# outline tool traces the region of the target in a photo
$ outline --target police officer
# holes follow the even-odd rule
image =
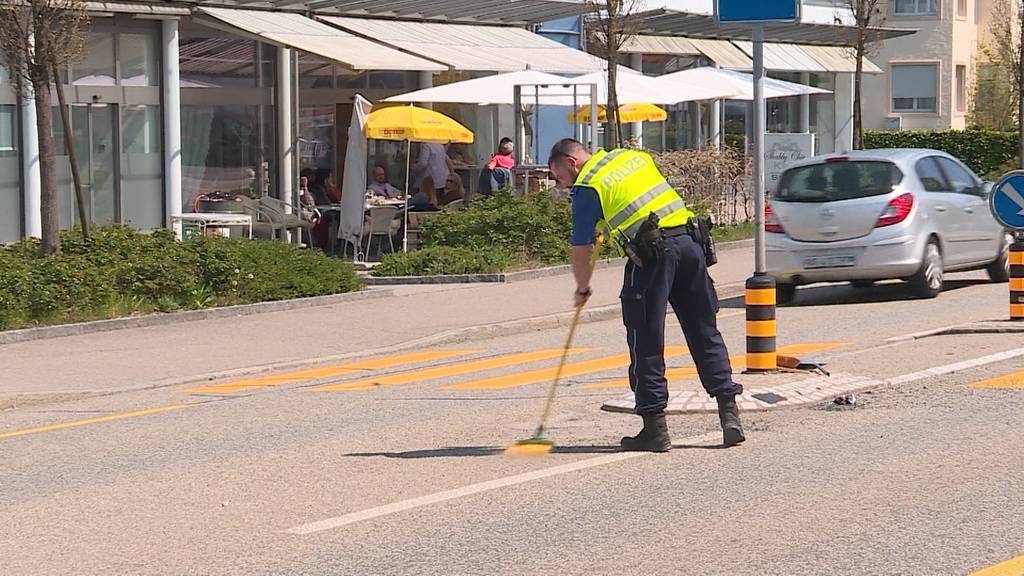
[[[745,441],[735,400],[743,387],[733,381],[728,352],[715,322],[719,306],[716,293],[708,273],[702,236],[707,234],[679,195],[666,180],[647,153],[621,149],[590,154],[579,141],[564,138],[553,147],[547,164],[560,186],[572,188],[572,260],[576,283],[575,304],[582,307],[591,296],[589,263],[598,224],[623,247],[628,257],[620,299],[630,355],[629,382],[635,394],[635,410],[643,419],[643,428],[637,436],[621,438],[623,450],[664,452],[672,449],[664,414],[669,399],[664,360],[664,332],[667,307],[671,303],[706,392],[717,400],[725,447]]]

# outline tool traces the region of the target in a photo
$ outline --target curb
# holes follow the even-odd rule
[[[0,332],[0,345],[112,331],[133,328],[164,326],[210,319],[243,316],[323,306],[381,298],[393,296],[393,290],[363,290],[350,293],[213,308],[207,309],[163,314],[157,313],[141,316],[15,330]]]
[[[367,286],[423,285],[432,284],[509,283],[571,274],[572,269],[571,265],[561,265],[549,267],[513,272],[487,274],[417,276],[378,277],[364,275],[362,279]],[[753,247],[755,242],[751,239],[724,243],[717,246],[718,254]],[[624,264],[626,259],[622,257],[601,259],[595,264],[595,269],[603,269]]]

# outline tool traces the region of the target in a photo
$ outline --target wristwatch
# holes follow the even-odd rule
[[[592,294],[592,289],[588,287],[586,290],[581,292],[578,288],[575,293],[579,296],[584,297],[590,297]]]

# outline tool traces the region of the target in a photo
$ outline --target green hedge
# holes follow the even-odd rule
[[[434,246],[406,253],[396,253],[385,256],[380,264],[371,272],[375,276],[421,276],[499,273],[508,267],[508,257],[502,250],[493,250],[479,251],[467,248]]]
[[[944,151],[960,159],[979,175],[985,177],[990,177],[1012,161],[1018,154],[1018,137],[1016,132],[1002,132],[972,129],[963,131],[957,130],[927,131],[865,131],[864,136],[864,147],[868,149],[887,148],[926,148]]]
[[[124,226],[111,226],[93,230],[91,245],[84,244],[78,231],[62,233],[62,253],[48,258],[41,257],[37,241],[28,241],[0,248],[0,329],[108,318],[158,311],[171,311],[341,293],[361,289],[361,283],[350,265],[316,252],[277,242],[249,241],[202,237],[179,243],[170,231],[158,230],[146,235]]]

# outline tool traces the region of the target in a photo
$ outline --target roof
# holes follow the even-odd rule
[[[764,65],[767,70],[791,72],[807,72],[822,73],[828,71],[819,61],[804,51],[802,47],[795,44],[763,43]],[[747,55],[753,58],[753,43],[745,41],[732,42]]]
[[[144,12],[119,7],[126,4],[145,5],[151,11],[158,6],[188,11],[191,7],[202,6],[288,11],[307,15],[329,15],[428,20],[481,24],[530,25],[591,12],[592,7],[582,0],[161,0],[122,2],[116,1],[89,2],[97,6],[90,10],[117,12]]]
[[[738,70],[753,70],[752,59],[733,44],[726,40],[719,40],[695,38],[690,40],[693,45],[703,54],[718,65],[723,68]]]
[[[297,49],[338,62],[357,70],[408,70],[439,71],[448,70],[445,66],[345,32],[295,13],[278,13],[262,11],[209,7],[200,7],[197,14],[209,16],[218,23],[258,37],[262,40],[278,45]]]
[[[684,36],[691,39],[700,38],[738,40],[751,40],[752,30],[750,24],[739,24],[717,25],[713,15],[680,11],[666,8],[661,8],[644,12],[640,15],[641,33],[648,34],[676,36]],[[769,23],[764,26],[765,38],[776,42],[836,46],[852,45],[855,29],[849,26],[805,21],[798,23]],[[917,30],[892,28],[874,28],[875,32],[884,40],[913,34]]]
[[[845,73],[851,73],[856,71],[856,64],[855,59],[848,48],[837,46],[802,46],[803,50],[817,60],[828,70],[832,72]],[[865,57],[863,60],[863,73],[876,74],[883,73],[883,70]]]
[[[350,32],[444,64],[455,70],[507,72],[527,69],[552,73],[585,73],[605,69],[604,61],[590,54],[577,50],[521,28],[438,23],[434,22],[414,22],[358,18],[318,16],[320,20]]]
[[[619,52],[628,53],[658,54],[673,55],[702,55],[701,51],[687,38],[669,36],[635,35],[627,39],[621,48]]]

